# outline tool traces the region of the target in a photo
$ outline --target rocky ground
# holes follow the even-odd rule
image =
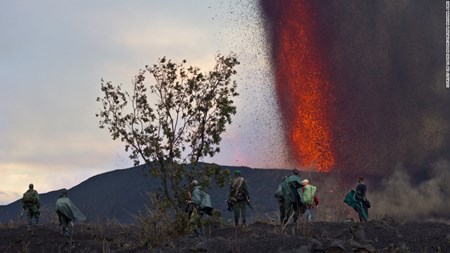
[[[136,228],[117,224],[104,226],[86,224],[73,226],[73,235],[67,238],[60,235],[58,227],[52,224],[29,227],[25,225],[1,225],[0,232],[0,252],[244,252],[249,253],[258,252],[450,252],[450,225],[442,222],[423,222],[413,221],[400,223],[385,219],[362,224],[350,221],[346,222],[320,222],[292,224],[284,228],[278,225],[264,222],[257,222],[243,228],[237,228],[226,226],[204,229],[204,236],[200,238],[188,236],[183,236],[175,240],[162,241],[160,246],[151,250],[140,247]]]

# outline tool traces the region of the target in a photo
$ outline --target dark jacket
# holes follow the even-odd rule
[[[355,190],[355,199],[358,201],[364,201],[366,198],[366,194],[367,188],[365,184],[361,182],[361,183],[358,184]]]

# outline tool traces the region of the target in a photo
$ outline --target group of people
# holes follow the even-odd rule
[[[311,222],[313,218],[313,208],[318,208],[319,204],[317,193],[316,195],[317,187],[310,184],[308,179],[301,180],[298,169],[293,169],[291,175],[284,177],[282,181],[275,192],[275,197],[278,201],[279,206],[280,220],[281,224],[284,225],[292,218],[294,223],[297,223],[297,220],[301,214],[305,213],[307,221]]]
[[[205,214],[212,215],[212,210],[213,210],[209,194],[203,191],[197,180],[193,180],[190,184],[191,191],[190,192],[190,196],[187,202],[187,206],[186,210],[189,214],[189,221],[190,227],[194,234],[199,237],[204,235],[203,234],[201,222],[202,218]],[[249,193],[246,180],[242,176],[240,171],[238,170],[234,171],[235,176],[230,184],[229,193],[229,197],[227,201],[229,210],[234,212],[234,220],[235,226],[238,226],[240,220],[242,226],[246,226],[246,207],[251,206]]]
[[[282,181],[275,192],[275,197],[278,201],[280,217],[280,223],[283,225],[287,224],[292,218],[294,223],[296,223],[300,215],[305,214],[306,220],[310,223],[313,219],[313,209],[319,207],[319,202],[317,194],[317,187],[310,184],[308,179],[301,180],[298,169],[293,169],[291,175],[283,177]],[[234,212],[234,226],[247,226],[246,211],[247,206],[252,208],[250,201],[250,196],[246,180],[242,176],[241,171],[235,170],[233,179],[230,184],[228,198],[228,210]],[[197,180],[193,180],[190,184],[191,189],[186,210],[189,214],[189,223],[192,230],[197,236],[203,236],[201,221],[204,214],[211,215],[213,210],[209,194],[202,190]],[[61,229],[61,233],[65,236],[69,236],[69,224],[73,225],[72,221],[84,221],[86,218],[73,202],[68,197],[68,190],[63,190],[56,201],[56,211]],[[364,178],[360,177],[357,186],[345,196],[344,201],[358,213],[360,221],[367,221],[370,204],[366,197],[367,186],[364,183]],[[40,202],[39,195],[35,189],[33,184],[30,184],[28,190],[23,194],[22,203],[22,207],[28,218],[28,224],[31,225],[34,218],[35,224],[39,224],[40,206]]]
[[[61,228],[61,234],[65,236],[70,236],[69,225],[73,225],[73,221],[83,221],[87,219],[82,212],[78,208],[68,197],[68,191],[64,189],[59,196],[56,201],[56,214],[58,215],[59,225]],[[34,184],[29,184],[29,189],[23,194],[22,201],[22,207],[24,212],[27,216],[28,225],[32,225],[34,219],[36,225],[39,224],[40,208],[40,200],[38,192],[34,188]]]
[[[304,214],[307,221],[310,222],[313,220],[313,210],[319,207],[319,200],[317,194],[317,187],[310,184],[308,179],[301,180],[298,169],[293,169],[290,175],[284,177],[275,192],[275,197],[278,201],[280,217],[280,223],[284,225],[290,222],[291,218],[295,224],[299,217]],[[250,196],[246,180],[243,177],[240,170],[235,170],[234,175],[229,188],[228,201],[228,210],[233,212],[235,226],[246,226],[246,210],[247,206],[251,208]],[[192,205],[189,220],[191,227],[197,236],[202,236],[201,225],[201,219],[205,213],[211,212],[212,208],[209,195],[203,191],[195,179],[190,183],[191,189],[191,197],[188,203]],[[358,214],[361,222],[368,221],[368,208],[370,208],[370,203],[366,197],[367,186],[364,183],[364,178],[360,176],[357,187],[351,190],[345,197],[344,202],[350,205]],[[351,204],[346,202],[347,198],[351,199]]]

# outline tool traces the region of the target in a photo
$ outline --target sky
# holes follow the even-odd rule
[[[118,84],[130,84],[133,77],[144,66],[156,63],[158,58],[165,56],[174,61],[188,60],[187,64],[200,67],[204,72],[212,68],[215,54],[236,53],[240,63],[236,77],[240,96],[235,100],[238,112],[224,134],[221,146],[222,152],[207,161],[225,165],[233,165],[265,168],[286,166],[274,99],[267,55],[255,1],[178,0],[164,1],[112,1],[108,0],[86,1],[68,1],[52,0],[34,1],[19,0],[0,2],[0,193],[0,205],[16,201],[28,187],[28,183],[33,183],[37,191],[42,193],[63,188],[70,188],[94,175],[112,170],[132,167],[132,163],[123,150],[123,143],[113,141],[106,130],[99,129],[96,114],[101,109],[96,99],[100,94],[100,78]]]

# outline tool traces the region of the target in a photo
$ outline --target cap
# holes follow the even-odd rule
[[[305,185],[309,184],[309,180],[308,179],[304,179],[301,183],[303,184],[301,185]]]

